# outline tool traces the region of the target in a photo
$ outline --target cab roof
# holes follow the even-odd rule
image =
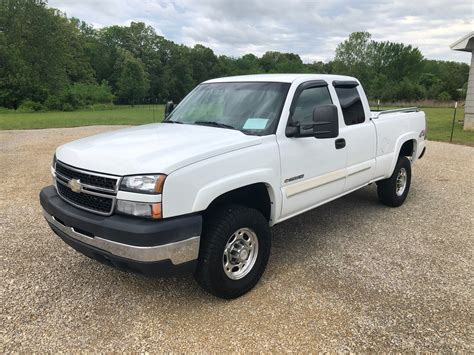
[[[212,83],[235,82],[277,82],[292,83],[296,81],[301,82],[312,80],[324,80],[329,83],[335,80],[358,80],[353,77],[340,75],[318,74],[257,74],[255,75],[246,75],[217,78],[205,81],[204,83]]]

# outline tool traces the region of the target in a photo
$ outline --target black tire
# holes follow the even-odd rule
[[[404,202],[409,192],[411,181],[411,164],[409,159],[404,156],[400,156],[398,160],[393,173],[391,177],[387,179],[379,181],[377,184],[377,188],[378,198],[380,202],[388,206],[393,207],[397,207],[401,206]],[[405,188],[402,193],[397,193],[397,179],[400,173],[403,169],[406,173],[406,183]]]
[[[195,276],[198,283],[208,292],[218,297],[226,299],[234,299],[244,294],[253,288],[261,277],[266,267],[269,258],[271,246],[271,236],[268,221],[258,210],[237,205],[226,205],[217,208],[205,216],[198,260]],[[258,251],[255,262],[246,275],[237,280],[231,279],[224,270],[223,261],[223,256],[227,243],[233,234],[241,228],[248,228],[254,232],[258,240]]]

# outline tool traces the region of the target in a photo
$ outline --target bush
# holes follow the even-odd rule
[[[54,96],[49,96],[46,100],[44,104],[45,107],[50,110],[61,110],[63,109],[63,105],[61,101],[58,97]]]
[[[74,111],[75,108],[69,103],[64,103],[62,106],[62,110],[65,111]]]
[[[77,108],[87,106],[94,104],[100,103],[104,104],[111,103],[114,97],[109,86],[108,86],[106,82],[102,82],[100,85],[92,84],[76,83],[72,85],[67,88],[65,94],[66,102],[70,103],[73,107]]]
[[[393,99],[397,101],[412,101],[421,99],[425,97],[426,93],[424,89],[420,84],[413,82],[406,78],[404,78],[400,83],[394,84],[393,91]]]
[[[46,100],[44,104],[49,110],[53,110],[72,111],[76,109],[82,108],[95,105],[106,105],[111,104],[114,97],[109,86],[106,82],[102,82],[100,85],[83,83],[76,83],[66,87],[58,96],[50,95]]]
[[[7,108],[2,106],[0,106],[0,114],[14,113],[15,111],[12,109]]]
[[[91,105],[89,108],[94,111],[100,111],[112,109],[110,108],[114,106],[111,104],[93,104],[95,105]]]
[[[450,94],[448,92],[444,91],[442,92],[437,96],[437,100],[442,101],[450,101],[452,99]]]
[[[36,112],[44,110],[44,106],[42,104],[28,99],[28,100],[23,101],[18,108],[18,111],[21,112]]]

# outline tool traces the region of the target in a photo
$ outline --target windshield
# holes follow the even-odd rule
[[[262,135],[274,133],[284,102],[290,84],[286,83],[248,82],[230,82],[226,83],[215,83],[201,84],[195,89],[182,101],[164,122],[205,125],[239,130],[247,134]]]

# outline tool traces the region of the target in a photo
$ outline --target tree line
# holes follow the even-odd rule
[[[192,47],[177,44],[157,34],[152,27],[140,22],[133,22],[128,26],[113,26],[97,29],[76,18],[69,18],[58,10],[47,6],[46,0],[8,0],[0,2],[0,107],[28,110],[72,110],[96,104],[110,104],[165,103],[168,99],[178,102],[197,84],[210,78],[234,75],[264,73],[315,73],[342,74],[355,76],[361,80],[370,99],[380,99],[386,101],[429,99],[446,101],[464,99],[467,86],[469,66],[463,63],[425,59],[419,49],[400,43],[374,41],[368,32],[355,32],[337,46],[334,59],[328,62],[303,63],[298,54],[269,51],[259,57],[252,54],[247,54],[237,58],[224,55],[217,56],[211,49],[199,44]]]

